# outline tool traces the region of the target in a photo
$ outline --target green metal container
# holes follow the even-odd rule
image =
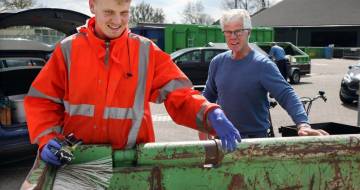
[[[204,46],[210,42],[217,43],[222,43],[226,41],[219,25],[213,25],[209,26],[205,25],[185,24],[170,24],[165,26],[165,46],[164,50],[168,53],[172,53],[173,52],[184,48],[193,47],[200,47]],[[257,28],[253,28],[250,39],[251,42],[269,42],[273,41],[274,37],[274,32],[273,28],[265,27],[261,27]]]
[[[194,25],[186,24],[175,24],[171,25],[167,25],[165,28],[165,50],[167,53],[171,53],[177,50],[189,47],[197,47],[206,45],[209,42],[224,42],[224,37],[219,26]]]
[[[248,41],[253,42],[270,42],[274,41],[274,29],[269,27],[257,27],[253,29],[251,33],[250,40]]]
[[[310,57],[311,58],[323,58],[325,57],[324,52],[324,47],[304,47],[304,52],[308,54]]]
[[[115,151],[111,154],[111,148],[107,146],[97,146],[85,145],[80,147],[75,154],[75,163],[80,163],[95,159],[102,155],[106,156],[111,155],[113,160],[113,170],[108,189],[124,189],[131,190],[146,189],[163,190],[202,189],[206,190],[217,189],[349,189],[360,189],[360,135],[336,135],[332,136],[266,138],[262,139],[245,139],[238,146],[235,152],[226,154],[222,153],[220,142],[215,140],[209,141],[176,142],[168,143],[151,143],[140,145],[135,149],[122,151]],[[54,180],[57,176],[57,169],[46,166],[44,162],[37,161],[23,186],[41,189],[52,189]]]

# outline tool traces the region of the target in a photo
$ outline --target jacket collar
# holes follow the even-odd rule
[[[90,44],[97,53],[99,57],[100,58],[104,57],[106,52],[105,51],[106,46],[105,44],[105,40],[98,38],[95,34],[95,17],[91,17],[93,18],[88,19],[85,25],[81,27],[80,27],[79,31],[80,33],[84,33],[87,37],[90,43]],[[127,26],[121,36],[115,39],[110,40],[110,53],[115,44],[119,48],[126,46],[126,45],[130,31]]]

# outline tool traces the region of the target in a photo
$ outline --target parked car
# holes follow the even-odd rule
[[[194,85],[204,85],[207,79],[209,64],[213,57],[220,53],[224,52],[228,50],[227,48],[215,47],[195,47],[193,48],[187,48],[176,51],[171,54],[173,60],[186,75],[187,75]]]
[[[194,85],[205,85],[207,78],[208,74],[208,70],[210,62],[215,56],[221,53],[229,50],[226,43],[210,43],[205,47],[199,47],[187,48],[176,51],[171,54],[172,59],[183,72],[187,75]],[[261,52],[267,56],[267,53],[265,52],[255,44],[251,43],[250,46],[255,49]]]
[[[209,66],[211,59],[218,54],[229,50],[226,43],[210,43],[205,47],[201,47],[187,48],[176,51],[171,54],[173,60],[183,72],[187,75],[194,85],[205,85],[207,79]],[[296,84],[300,82],[300,75],[310,74],[310,61],[306,61],[302,64],[301,60],[307,60],[305,55],[297,56],[288,56],[290,61],[290,66],[288,70],[288,75],[291,83]],[[263,54],[268,57],[269,56],[267,52],[271,49],[267,47],[267,43],[261,43],[260,45],[256,43],[250,43],[250,47],[257,50]],[[286,48],[289,53],[289,48],[293,48],[290,46]],[[297,50],[301,51],[300,49]]]
[[[289,61],[289,65],[287,73],[289,80],[291,84],[297,84],[300,82],[301,76],[312,73],[311,72],[311,61],[309,55],[308,55],[290,42],[276,42],[279,46],[283,47],[287,57]],[[271,46],[271,42],[256,42],[257,45],[263,50],[268,53],[270,52]]]
[[[23,103],[23,100],[32,82],[45,64],[54,48],[54,44],[47,44],[43,42],[56,42],[76,31],[76,27],[84,24],[88,16],[72,11],[60,9],[51,9],[46,8],[42,9],[32,9],[15,13],[1,13],[0,16],[0,110],[0,165],[25,159],[35,158],[37,146],[30,144]]]
[[[357,91],[359,87],[360,77],[360,62],[357,64],[349,66],[349,69],[343,78],[341,82],[341,85],[339,95],[341,101],[346,104],[350,104],[354,102],[354,101],[358,101],[358,96]]]

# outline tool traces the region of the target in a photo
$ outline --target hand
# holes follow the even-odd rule
[[[298,133],[299,136],[319,136],[330,135],[327,132],[321,129],[312,129],[310,125],[306,123],[302,123],[297,125]]]
[[[52,139],[44,146],[41,152],[41,159],[46,162],[52,165],[57,166],[63,165],[62,164],[59,159],[55,154],[55,152],[61,149],[61,145],[54,139]]]
[[[217,109],[211,110],[208,114],[208,120],[210,121],[211,125],[221,140],[222,144],[222,148],[228,152],[231,152],[235,150],[237,145],[237,142],[241,142],[241,137],[239,132],[227,118],[224,113],[220,108],[215,108]]]

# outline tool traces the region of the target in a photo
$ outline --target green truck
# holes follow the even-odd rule
[[[288,76],[291,84],[297,84],[300,82],[301,76],[304,76],[311,73],[311,61],[310,56],[296,46],[289,42],[276,42],[279,46],[283,47],[290,64],[288,70]],[[261,49],[268,53],[270,52],[272,42],[255,42]]]

